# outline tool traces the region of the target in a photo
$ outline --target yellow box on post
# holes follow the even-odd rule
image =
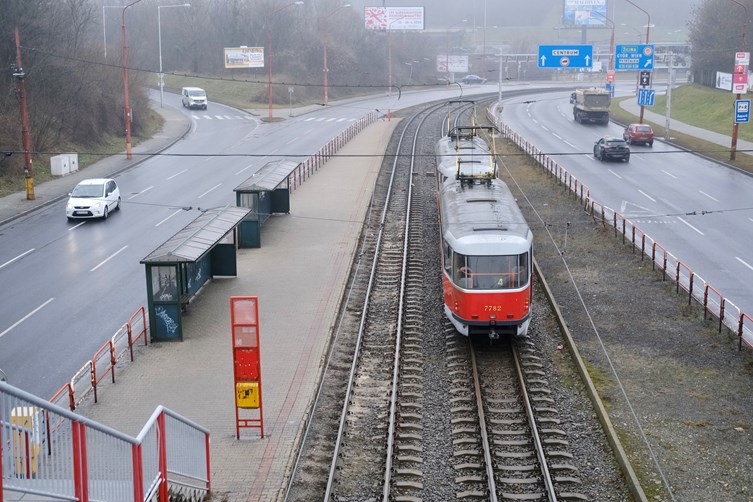
[[[238,408],[251,409],[258,409],[260,401],[259,398],[259,382],[236,382],[236,404]]]
[[[16,407],[11,412],[11,422],[14,427],[13,438],[12,454],[15,461],[15,468],[18,475],[30,477],[37,473],[37,460],[41,447],[41,440],[40,427],[42,420],[42,410],[35,407]]]

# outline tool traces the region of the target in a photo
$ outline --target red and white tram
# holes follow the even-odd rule
[[[460,333],[467,336],[480,335],[496,338],[502,335],[526,335],[531,317],[533,256],[532,251],[532,233],[507,185],[499,179],[461,179],[447,179],[440,188],[439,195],[442,241],[442,265],[445,314]]]

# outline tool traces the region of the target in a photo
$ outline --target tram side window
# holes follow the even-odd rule
[[[452,273],[451,271],[453,262],[452,259],[452,250],[448,243],[445,240],[444,245],[444,258],[443,262],[445,270],[452,278]]]
[[[473,270],[469,265],[465,255],[458,253],[453,253],[452,260],[453,282],[462,288],[467,289],[471,289],[475,287],[474,275]]]

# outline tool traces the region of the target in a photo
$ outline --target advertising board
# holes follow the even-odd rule
[[[239,47],[237,48],[224,48],[224,67],[229,69],[238,68],[264,68],[264,47]]]
[[[607,0],[564,0],[563,9],[563,26],[602,26],[606,24],[607,12]]]
[[[375,30],[424,30],[424,7],[370,7],[366,6],[364,20],[366,29]]]
[[[459,56],[461,55],[438,55],[436,62],[436,71],[439,73],[467,73],[469,70],[469,59],[467,55]]]

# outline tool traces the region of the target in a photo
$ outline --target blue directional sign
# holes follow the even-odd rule
[[[750,120],[750,114],[751,100],[747,99],[748,100],[735,100],[735,123],[748,123]]]
[[[538,68],[588,68],[592,67],[592,55],[593,49],[591,45],[578,45],[558,46],[545,45],[539,46],[538,59]]]
[[[638,94],[637,98],[639,106],[654,106],[655,98],[655,89],[644,89],[642,88],[638,90]]]
[[[614,69],[617,71],[640,70],[652,70],[654,63],[654,48],[653,44],[636,44],[634,45],[617,45],[615,52],[615,64]]]

